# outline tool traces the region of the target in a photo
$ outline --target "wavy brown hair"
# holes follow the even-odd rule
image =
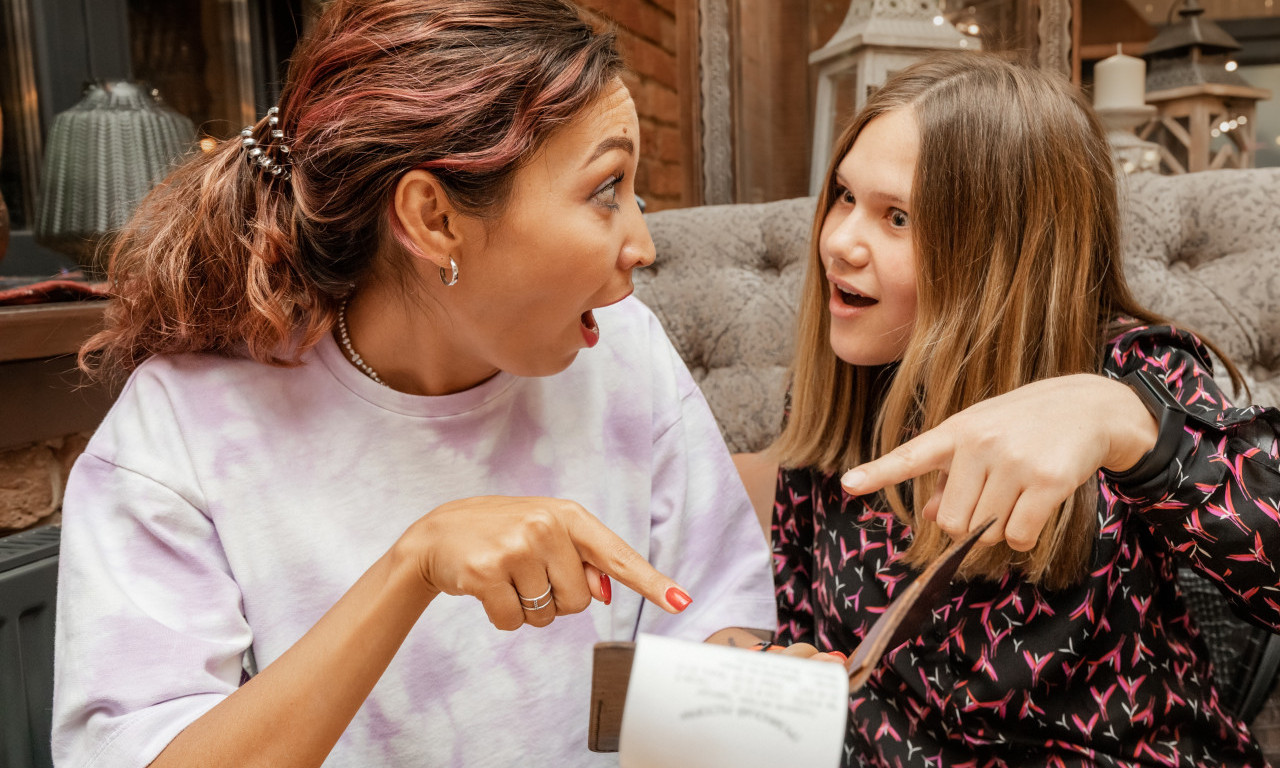
[[[197,352],[244,356],[273,365],[293,364],[332,327],[337,306],[357,282],[376,272],[394,274],[415,250],[391,214],[393,192],[402,174],[418,167],[435,173],[453,204],[469,214],[491,218],[501,213],[515,172],[540,149],[550,135],[600,97],[623,68],[612,33],[597,33],[566,0],[332,0],[292,59],[280,102],[279,126],[290,149],[291,177],[266,175],[248,163],[239,136],[181,166],[148,195],[112,247],[108,271],[112,299],[106,311],[106,327],[81,347],[80,367],[101,377],[128,372],[152,355]],[[258,123],[254,135],[265,135],[266,122]]]
[[[900,72],[875,93],[839,139],[818,201],[798,323],[797,353],[792,368],[792,409],[784,430],[771,449],[784,466],[813,466],[833,473],[883,454],[967,407],[1039,379],[1102,369],[1105,340],[1126,324],[1164,322],[1133,299],[1122,272],[1116,180],[1109,147],[1099,123],[1077,89],[1056,75],[1016,65],[992,53],[937,54]],[[896,366],[864,369],[837,359],[829,342],[828,287],[817,249],[822,225],[835,199],[835,170],[868,122],[895,110],[911,110],[920,131],[920,148],[912,186],[911,219],[916,261],[917,314],[903,357]],[[1096,528],[1095,485],[1087,482],[1051,517],[1034,549],[1020,554],[1003,543],[974,550],[962,571],[969,577],[999,578],[1013,568],[1035,583],[1058,589],[1077,580],[1085,570]],[[936,523],[914,515],[895,486],[885,493],[897,516],[914,529],[906,561],[919,566],[934,560],[950,542]],[[922,508],[937,486],[937,474],[918,478],[911,487],[914,509]],[[1239,373],[1226,361],[1238,386]]]

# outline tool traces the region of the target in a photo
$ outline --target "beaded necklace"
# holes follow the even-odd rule
[[[373,368],[366,363],[363,359],[354,349],[350,339],[346,321],[347,300],[344,300],[340,308],[338,316],[338,329],[341,342],[346,351],[351,362],[374,381],[384,386],[388,386]]]

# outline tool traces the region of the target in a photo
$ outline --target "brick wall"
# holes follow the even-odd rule
[[[613,25],[618,35],[620,48],[631,71],[625,80],[636,104],[641,131],[641,155],[636,179],[637,191],[647,202],[649,211],[680,207],[690,204],[683,197],[685,173],[680,118],[678,27],[678,0],[578,0],[580,4],[596,22]]]

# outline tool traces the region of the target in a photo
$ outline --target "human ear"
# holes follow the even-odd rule
[[[425,258],[442,269],[449,268],[451,256],[460,248],[461,240],[458,228],[451,225],[451,218],[456,222],[457,214],[438,179],[426,170],[416,169],[405,174],[397,183],[393,202],[394,214],[403,230],[417,247],[417,256]]]

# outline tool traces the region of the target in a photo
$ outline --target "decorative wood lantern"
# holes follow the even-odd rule
[[[1158,108],[1158,116],[1139,131],[1139,137],[1159,143],[1162,167],[1169,173],[1182,173],[1221,168],[1245,168],[1253,166],[1255,139],[1254,119],[1256,101],[1271,98],[1268,90],[1251,87],[1236,71],[1228,56],[1242,46],[1218,25],[1201,17],[1204,12],[1196,0],[1186,0],[1179,12],[1182,20],[1163,29],[1147,47],[1143,56],[1149,61],[1146,82],[1146,102]]]
[[[853,117],[866,101],[867,95],[894,73],[934,50],[979,48],[979,41],[962,34],[943,18],[934,0],[851,0],[846,16],[831,40],[809,56],[810,64],[818,68],[818,76],[810,182],[811,195],[819,191],[829,162],[832,145],[843,125]]]

